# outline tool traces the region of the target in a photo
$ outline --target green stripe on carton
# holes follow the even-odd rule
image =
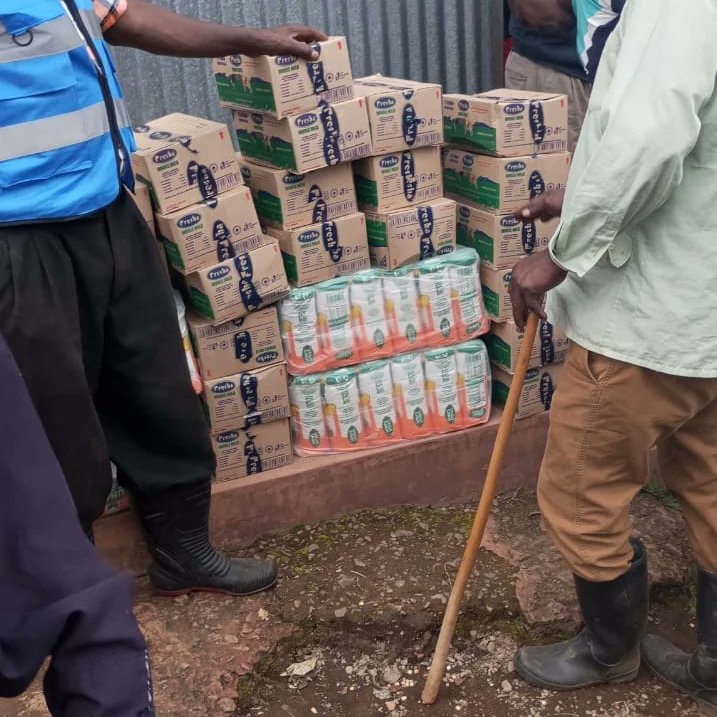
[[[161,237],[167,257],[171,265],[180,271],[183,271],[186,267],[177,244],[165,237]]]
[[[492,397],[493,403],[500,406],[506,406],[510,388],[507,385],[499,381],[493,380]]]
[[[195,287],[191,287],[189,290],[189,298],[191,307],[195,309],[199,314],[211,320],[216,320],[208,296]]]
[[[492,361],[505,368],[510,369],[512,365],[512,353],[511,346],[499,337],[493,334],[489,334],[483,338],[487,346],[489,356]]]
[[[500,316],[500,296],[495,292],[483,285],[482,288],[484,303],[487,311],[491,316],[496,317]]]
[[[495,152],[497,148],[497,132],[495,128],[487,125],[483,125],[479,123],[475,123],[469,132],[464,121],[455,119],[446,118],[445,127],[446,143],[464,147],[472,151],[491,152]]]
[[[475,248],[482,260],[493,263],[495,254],[495,243],[492,237],[481,231],[475,230],[473,237],[473,248]]]
[[[356,174],[355,177],[355,183],[358,201],[361,205],[365,205],[371,207],[378,207],[378,186],[377,182]]]
[[[218,94],[221,101],[261,112],[276,112],[276,105],[271,84],[257,78],[252,78],[249,87],[245,87],[241,80],[235,80],[231,77],[220,73],[215,75]]]
[[[283,224],[284,220],[281,202],[279,198],[261,189],[254,197],[255,205],[257,213],[264,220]]]
[[[445,190],[447,194],[453,195],[467,200],[477,205],[493,209],[498,209],[500,205],[500,184],[481,176],[474,183],[469,174],[447,168],[444,173]]]
[[[287,275],[290,282],[294,283],[298,282],[298,265],[295,257],[282,251],[282,258]]]
[[[388,245],[387,236],[387,227],[386,223],[379,220],[371,219],[367,217],[366,221],[368,241],[369,246],[378,247],[385,247]]]
[[[244,156],[275,167],[292,170],[296,170],[296,162],[292,145],[276,137],[272,138],[269,146],[264,142],[264,138],[238,128],[236,134],[240,150]]]

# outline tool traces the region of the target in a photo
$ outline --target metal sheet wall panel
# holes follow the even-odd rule
[[[447,92],[474,92],[501,85],[503,0],[154,0],[159,4],[185,14],[227,24],[263,27],[291,22],[317,26],[329,33],[347,35],[355,77],[376,73],[426,81],[441,82]],[[135,125],[174,110],[226,121],[226,113],[219,108],[209,61],[153,57],[145,53],[122,48],[115,51],[116,63],[125,90],[132,119]]]

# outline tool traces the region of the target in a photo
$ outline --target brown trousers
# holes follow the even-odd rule
[[[663,480],[680,502],[694,552],[702,569],[717,573],[717,379],[686,378],[659,373],[598,355],[572,344],[552,406],[548,443],[539,479],[539,503],[549,534],[575,574],[591,582],[611,581],[627,571],[633,552],[628,540],[631,534],[630,503],[648,481],[649,451],[656,446]]]

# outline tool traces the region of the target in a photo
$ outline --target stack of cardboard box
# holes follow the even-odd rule
[[[517,355],[522,336],[512,320],[512,307],[508,290],[512,267],[522,257],[546,248],[558,225],[558,220],[521,222],[513,214],[546,190],[565,187],[570,167],[570,155],[567,151],[567,100],[565,96],[500,89],[477,95],[445,95],[444,100],[444,126],[448,147],[444,152],[444,174],[447,194],[458,200],[458,243],[475,248],[481,258],[481,280],[486,308],[494,323],[486,340],[493,365],[493,398],[497,405],[505,404],[516,366]],[[517,415],[523,418],[549,409],[567,347],[565,335],[543,322],[535,344]]]
[[[169,260],[193,312],[186,317],[204,385],[203,399],[217,457],[217,480],[228,480],[286,465],[291,459],[288,389],[275,303],[288,293],[289,288],[277,240],[263,234],[250,189],[243,184],[229,130],[224,124],[180,114],[172,114],[135,129],[138,147],[133,157],[133,168],[140,187],[147,187],[156,211],[156,223]]]
[[[357,95],[364,98],[368,112],[373,150],[371,157],[353,163],[359,206],[366,214],[371,261],[374,266],[392,271],[410,262],[452,252],[456,245],[456,202],[444,197],[440,148],[444,140],[442,113],[442,89],[440,85],[376,76],[359,79],[354,86]]]
[[[302,287],[369,268],[369,259],[365,216],[359,212],[350,162],[370,155],[373,151],[365,99],[355,96],[349,55],[345,37],[336,37],[315,45],[319,58],[313,63],[292,56],[260,57],[233,56],[214,60],[214,72],[221,103],[230,108],[240,150],[239,162],[244,179],[251,188],[260,219],[267,233],[278,241],[289,280],[295,287]]]

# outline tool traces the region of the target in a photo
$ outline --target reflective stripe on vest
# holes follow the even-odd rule
[[[99,210],[112,201],[121,190],[117,170],[118,142],[127,160],[125,182],[130,183],[129,156],[135,147],[131,127],[109,49],[105,43],[91,0],[64,0],[77,10],[85,31],[93,43],[89,48],[79,28],[61,0],[0,0],[0,224],[72,218]],[[108,86],[110,98],[110,116],[95,62],[99,66]]]

